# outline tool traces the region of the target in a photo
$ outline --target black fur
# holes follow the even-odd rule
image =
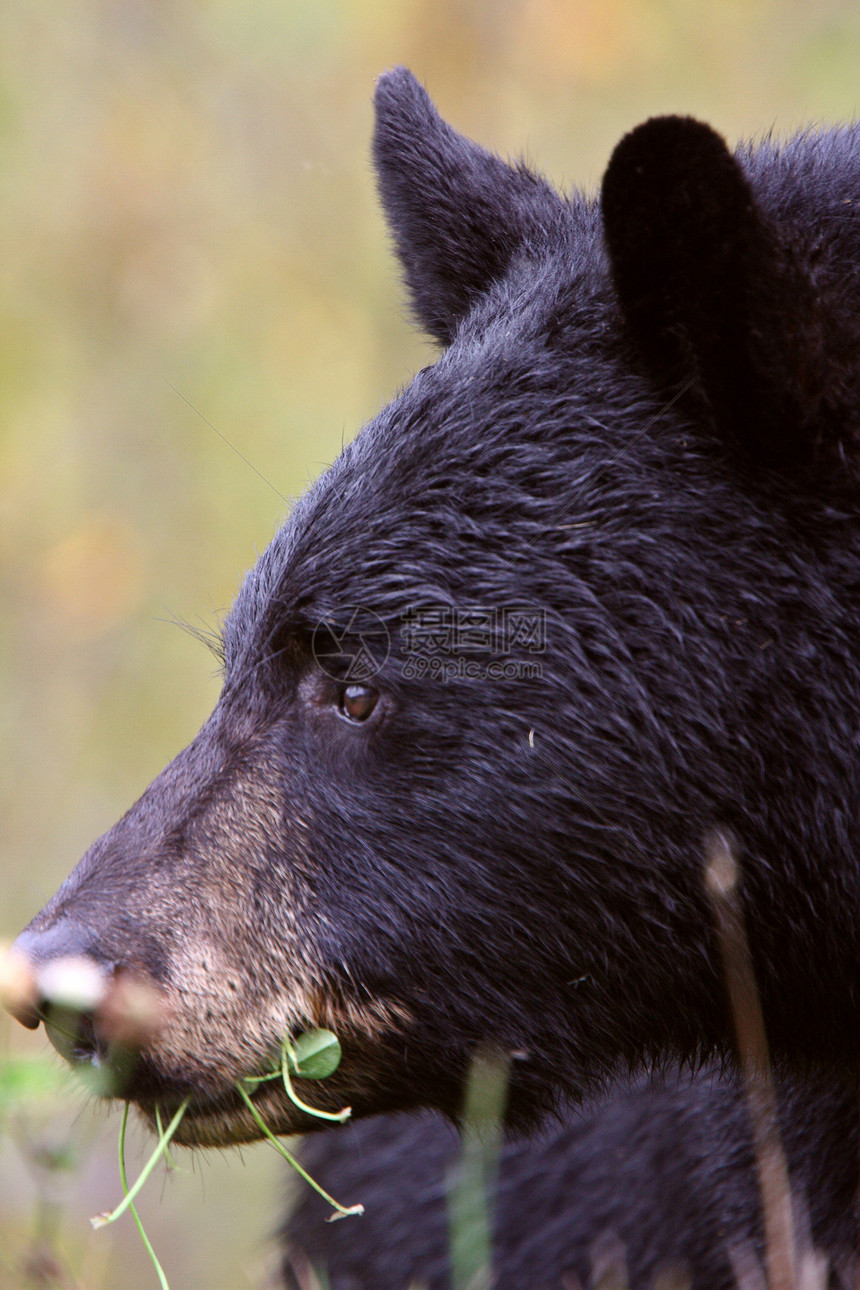
[[[329,1108],[349,1102],[357,1115],[426,1105],[456,1116],[471,1055],[483,1044],[512,1056],[509,1121],[519,1128],[651,1061],[732,1054],[732,1030],[703,878],[703,838],[717,825],[737,838],[743,905],[771,1048],[786,1068],[856,1069],[860,1053],[860,868],[857,864],[860,682],[857,479],[860,132],[854,127],[730,153],[709,128],[674,118],[649,123],[621,142],[604,181],[604,202],[555,195],[543,181],[488,154],[447,127],[406,71],[380,81],[375,152],[381,191],[419,318],[449,348],[363,430],[302,500],[247,578],[224,629],[224,692],[202,732],[90,853],[20,941],[36,965],[73,948],[113,970],[147,970],[167,997],[171,1026],[147,1043],[123,1091],[147,1112],[190,1096],[182,1139],[217,1145],[259,1132],[234,1091],[237,1077],[269,1070],[285,1033],[330,1024],[343,1039],[342,1067],[311,1094]],[[285,1133],[307,1125],[271,1080],[255,1095],[272,1128]],[[349,720],[355,655],[377,701],[365,721]],[[456,632],[433,645],[416,634],[416,607]],[[525,614],[540,630],[505,636]],[[96,1015],[88,1055],[102,1054]]]
[[[300,642],[318,620],[351,605],[370,606],[389,625],[395,649],[375,680],[389,704],[368,729],[307,730],[316,768],[299,771],[315,825],[316,890],[351,978],[402,1001],[412,1017],[404,1101],[435,1099],[441,1075],[483,1038],[529,1052],[515,1082],[533,1106],[555,1087],[577,1090],[643,1056],[727,1046],[728,1024],[701,877],[703,834],[716,823],[730,825],[740,841],[747,913],[772,1042],[785,1055],[853,1061],[856,1054],[858,868],[854,859],[858,793],[857,517],[818,480],[737,458],[733,445],[686,416],[632,365],[605,254],[599,207],[581,199],[561,202],[540,245],[521,239],[520,192],[498,182],[491,245],[503,229],[520,250],[461,321],[450,349],[355,440],[299,506],[244,588],[227,628],[228,680],[260,666],[273,631],[294,642],[297,662],[271,676],[281,693],[305,665]],[[808,259],[823,284],[860,260],[860,225],[850,200],[860,177],[855,134],[766,146],[742,159],[747,182],[770,224],[786,216],[795,257]],[[431,684],[404,678],[397,653],[407,609],[425,605],[527,606],[547,613],[541,678]],[[414,149],[416,88],[400,74],[379,94],[381,183],[410,175],[417,190],[447,168],[456,174],[466,143],[428,125]],[[425,312],[447,292],[424,278],[418,304]],[[827,158],[832,170],[825,208],[813,183]],[[394,207],[395,234],[408,249],[413,225]],[[657,309],[654,330],[672,352],[676,340]],[[719,338],[736,299],[730,294],[713,324]],[[438,213],[430,196],[423,206],[429,225]],[[537,220],[547,199],[541,187],[533,205]]]
[[[493,1290],[553,1290],[600,1284],[612,1259],[626,1274],[609,1283],[641,1288],[684,1284],[691,1290],[736,1290],[750,1257],[764,1265],[759,1198],[746,1107],[732,1079],[707,1070],[697,1076],[634,1084],[530,1138],[505,1143],[494,1192]],[[331,1290],[451,1290],[451,1221],[446,1199],[460,1161],[460,1142],[450,1125],[434,1114],[372,1118],[305,1141],[301,1156],[314,1177],[339,1198],[364,1202],[367,1211],[358,1223],[326,1223],[331,1208],[309,1189],[302,1189],[285,1228],[284,1280],[288,1290],[301,1290],[308,1265],[324,1272]],[[782,1128],[800,1234],[807,1233],[829,1266],[823,1285],[847,1288],[856,1269],[858,1153],[856,1089],[829,1080],[787,1088],[782,1100]],[[469,1223],[468,1209],[458,1221]]]

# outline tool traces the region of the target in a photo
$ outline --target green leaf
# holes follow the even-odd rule
[[[301,1034],[292,1042],[290,1055],[297,1075],[306,1079],[324,1079],[336,1071],[341,1059],[341,1046],[335,1034],[327,1029],[316,1029]]]

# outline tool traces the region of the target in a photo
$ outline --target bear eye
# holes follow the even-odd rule
[[[378,692],[371,687],[361,684],[348,684],[340,692],[338,702],[338,712],[346,720],[352,723],[359,724],[368,719],[376,706],[379,697]]]

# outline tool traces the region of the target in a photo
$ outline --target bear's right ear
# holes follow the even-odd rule
[[[483,292],[504,275],[515,253],[528,241],[545,236],[547,226],[557,220],[565,204],[550,186],[521,166],[514,168],[459,134],[440,118],[425,90],[406,68],[397,68],[378,79],[375,98],[376,122],[373,150],[381,198],[403,268],[419,324],[443,344],[450,343],[460,322]]]

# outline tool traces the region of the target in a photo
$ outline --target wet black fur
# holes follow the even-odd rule
[[[655,336],[639,346],[643,298],[625,315],[613,282],[630,280],[638,223],[610,261],[598,204],[578,196],[549,204],[546,187],[477,154],[462,178],[466,211],[497,205],[495,223],[466,219],[459,253],[484,268],[484,294],[453,301],[448,275],[458,231],[447,186],[437,201],[437,177],[457,175],[463,149],[406,72],[380,82],[376,152],[382,191],[422,318],[446,310],[453,343],[351,445],[301,502],[242,590],[227,628],[227,696],[244,688],[247,704],[290,703],[313,624],[352,605],[369,606],[389,625],[395,649],[374,682],[388,702],[368,728],[318,730],[299,702],[291,711],[303,754],[290,763],[295,790],[314,818],[314,884],[348,977],[400,999],[414,1015],[403,1100],[433,1101],[439,1073],[485,1038],[529,1053],[516,1079],[532,1106],[552,1090],[580,1091],[619,1066],[668,1052],[685,1056],[728,1045],[727,1015],[702,884],[702,837],[715,824],[730,825],[740,842],[744,895],[771,1040],[778,1054],[853,1062],[857,1055],[858,711],[856,462],[840,457],[858,422],[855,321],[844,294],[860,263],[860,225],[852,203],[860,178],[860,156],[852,130],[744,151],[735,161],[708,129],[673,119],[643,127],[649,138],[690,134],[689,153],[702,172],[686,203],[688,225],[705,241],[715,217],[696,208],[710,166],[761,204],[757,236],[774,226],[769,262],[790,245],[792,270],[807,263],[810,296],[839,343],[829,357],[839,424],[814,422],[816,470],[799,471],[795,443],[808,406],[787,430],[786,469],[772,463],[771,427],[762,455],[748,425],[731,424],[729,403],[711,399],[716,354],[699,316],[686,328],[684,296],[696,296],[696,280],[678,273],[667,289],[679,302],[653,301]],[[403,616],[414,604],[540,607],[548,618],[541,680],[430,683],[403,679],[397,647]],[[757,283],[745,230],[734,283],[717,317],[737,311],[731,349],[744,351],[744,382],[766,391],[771,376],[758,365],[762,347],[790,350],[804,307],[761,314],[779,334],[758,335]],[[645,230],[649,255],[675,260],[686,228]],[[658,187],[678,183],[675,162],[642,175],[634,152],[628,188]],[[698,401],[695,421],[681,411],[674,371],[679,351],[690,354],[684,384]],[[609,164],[618,226],[628,139]],[[291,643],[292,654],[264,663],[273,639]],[[663,335],[674,380],[652,359]],[[531,224],[523,215],[524,191],[533,195]]]

